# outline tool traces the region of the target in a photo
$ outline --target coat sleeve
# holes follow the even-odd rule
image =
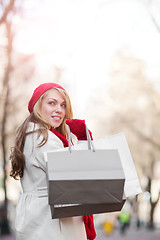
[[[33,163],[35,167],[39,167],[45,171],[46,173],[46,163],[44,155],[44,152],[49,151],[56,150],[64,148],[63,144],[59,138],[54,134],[52,132],[48,131],[48,139],[46,143],[42,146],[40,147],[38,146],[39,144],[42,140],[42,136],[40,136],[37,140],[37,136],[34,136],[34,146],[33,151],[34,159],[34,163]]]

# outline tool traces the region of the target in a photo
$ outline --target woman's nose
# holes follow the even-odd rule
[[[55,112],[56,111],[57,112],[61,112],[61,110],[62,110],[60,105],[57,105],[56,108]]]

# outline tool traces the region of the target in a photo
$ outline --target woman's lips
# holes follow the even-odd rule
[[[59,116],[52,116],[53,119],[57,121],[61,120],[61,117]]]

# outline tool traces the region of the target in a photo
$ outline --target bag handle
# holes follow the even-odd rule
[[[92,140],[91,141],[91,137],[86,124],[85,123],[86,133],[87,137],[88,147],[89,150],[93,150],[93,152],[95,152],[95,148]]]
[[[91,136],[90,136],[86,123],[85,125],[86,133],[88,145],[88,150],[93,150],[93,152],[95,152],[95,148],[92,139],[91,141]],[[69,150],[71,154],[72,150],[72,146],[71,148],[72,145],[71,142],[71,131],[68,125],[68,136]]]
[[[69,125],[68,127],[68,141],[70,154],[72,152],[71,147],[71,131]]]

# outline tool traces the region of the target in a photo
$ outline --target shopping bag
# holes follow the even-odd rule
[[[50,205],[51,210],[51,214],[53,219],[58,218],[63,218],[75,216],[80,216],[84,215],[97,214],[111,212],[116,212],[121,210],[125,202],[125,200],[121,200],[120,202],[108,203],[89,204],[70,204],[54,205]]]
[[[90,138],[87,128],[86,127],[88,149],[75,150],[77,149],[71,147],[71,142],[69,139],[69,148],[66,148],[60,151],[45,152],[45,156],[47,163],[48,189],[49,197],[49,203],[51,207],[52,217],[55,218],[54,212],[59,212],[58,218],[64,217],[64,209],[65,211],[65,217],[89,214],[111,211],[115,208],[114,204],[118,204],[116,210],[120,210],[123,204],[124,180],[125,182],[124,174],[118,150],[116,149],[95,149],[93,143]],[[98,204],[103,204],[98,207]],[[105,204],[111,204],[108,206]]]
[[[124,194],[123,199],[126,199],[127,197],[134,196],[138,194],[142,193],[142,192],[136,169],[134,163],[129,147],[127,141],[126,137],[123,131],[120,133],[116,134],[105,138],[96,140],[94,144],[97,149],[117,149],[119,153],[121,162],[123,169],[125,177]],[[83,148],[84,150],[84,146],[82,146]]]
[[[138,194],[142,193],[141,187],[140,184],[135,166],[129,147],[127,141],[124,131],[120,133],[116,134],[100,139],[93,141],[95,149],[110,149],[108,150],[114,149],[118,150],[121,162],[125,177],[124,194],[123,199],[126,199],[127,197],[134,196]],[[88,148],[88,141],[79,141],[78,144],[73,147],[74,150],[87,150]]]

